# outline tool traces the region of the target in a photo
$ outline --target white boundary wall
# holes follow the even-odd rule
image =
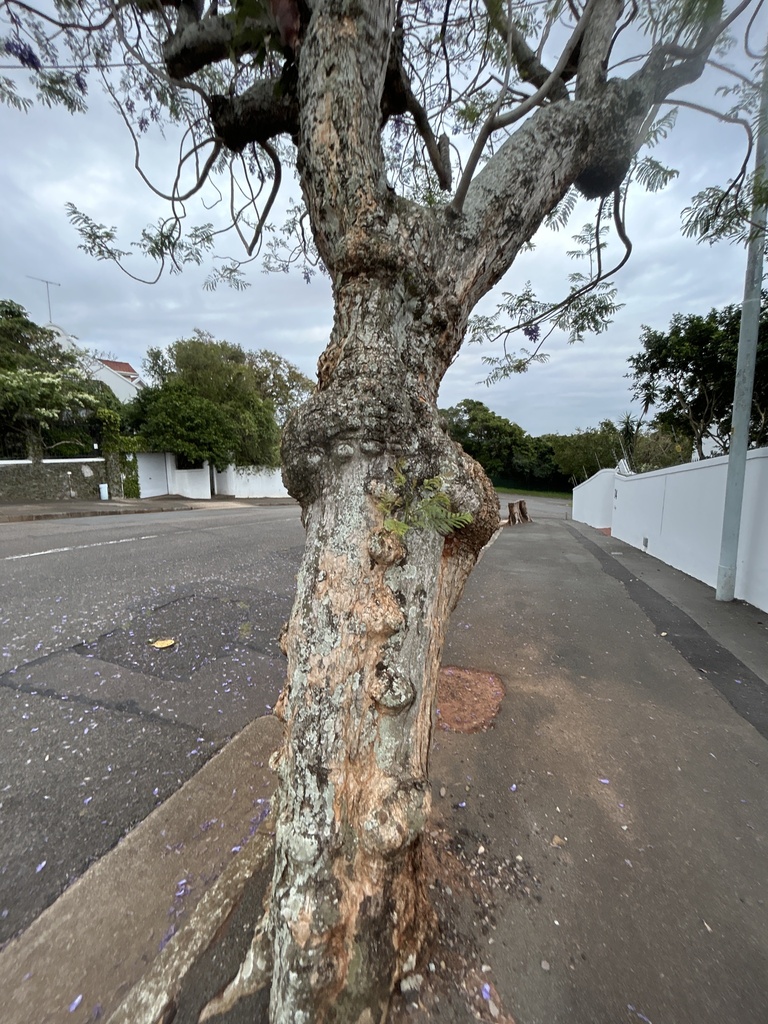
[[[280,470],[259,469],[251,468],[239,468],[230,465],[224,472],[215,474],[215,486],[217,494],[245,498],[288,497],[288,492],[283,484]]]
[[[211,495],[210,473],[207,461],[203,463],[203,467],[199,469],[183,470],[177,469],[174,455],[166,453],[166,463],[168,479],[169,493],[181,495],[188,498],[199,499],[210,499]]]
[[[606,471],[601,471],[574,491],[573,519],[593,526],[610,527],[613,536],[714,587],[717,580],[728,457],[719,457],[648,473],[627,475],[612,472],[613,507],[611,521],[604,522]],[[734,596],[768,612],[768,447],[748,451],[735,591]]]
[[[142,498],[174,494],[193,499],[211,499],[211,471],[206,461],[202,468],[193,470],[177,470],[174,455],[169,453],[138,453],[139,492]],[[214,472],[215,484],[215,494],[240,498],[289,497],[282,481],[280,470],[270,470],[229,466],[223,473]]]
[[[211,497],[209,468],[207,462],[203,464],[203,468],[192,470],[177,470],[174,455],[169,453],[138,453],[139,493],[144,498],[174,494],[196,499],[207,499]]]
[[[138,466],[139,494],[143,498],[153,497],[169,494],[168,481],[166,466],[166,456],[161,453],[138,453],[136,457]]]
[[[614,500],[614,492],[616,471],[611,469],[604,469],[573,489],[573,506],[572,515],[574,520],[584,523],[598,529],[610,528],[612,524]]]

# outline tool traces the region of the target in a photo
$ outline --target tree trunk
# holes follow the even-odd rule
[[[545,105],[498,151],[468,187],[462,207],[425,207],[396,196],[388,184],[381,144],[381,107],[397,6],[389,0],[316,3],[303,36],[297,71],[297,166],[316,246],[334,286],[335,318],[331,341],[319,364],[319,388],[285,426],[282,470],[288,490],[302,505],[307,541],[287,636],[288,681],[278,709],[286,728],[277,768],[275,873],[264,937],[272,952],[272,1024],[378,1023],[385,1017],[392,989],[414,962],[431,918],[420,872],[420,833],[429,812],[428,763],[434,696],[447,619],[483,546],[499,526],[498,500],[484,473],[440,428],[436,402],[440,381],[458,351],[472,308],[504,273],[541,221],[582,173],[624,166],[645,111],[643,82],[598,89],[599,74],[581,102]],[[472,523],[445,538],[424,527],[386,529],[387,494],[398,485],[421,502],[439,486],[455,512],[471,513]],[[260,944],[228,992],[249,987],[265,971]]]
[[[421,877],[419,836],[430,808],[428,761],[435,690],[447,619],[479,552],[498,526],[498,501],[483,472],[440,430],[433,396],[424,394],[424,381],[435,381],[434,367],[423,365],[437,349],[431,317],[408,317],[398,287],[365,279],[336,290],[337,317],[321,388],[288,424],[284,444],[284,474],[290,491],[301,501],[308,537],[287,637],[288,682],[278,709],[285,723],[285,741],[277,761],[276,856],[270,927],[273,941],[272,1022],[377,1021],[384,1019],[393,985],[413,964],[431,919]],[[383,494],[392,489],[396,465],[414,484],[440,475],[455,510],[472,512],[473,523],[446,538],[428,529],[409,529],[402,539],[384,527]]]

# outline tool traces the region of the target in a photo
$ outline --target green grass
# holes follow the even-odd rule
[[[529,488],[521,489],[517,489],[506,487],[496,487],[496,490],[499,495],[515,495],[523,498],[528,497],[546,497],[570,501],[572,497],[572,491],[566,491],[537,490]]]

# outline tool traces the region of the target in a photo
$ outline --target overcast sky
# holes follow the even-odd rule
[[[264,274],[256,263],[247,269],[251,287],[240,293],[224,287],[209,293],[201,287],[207,271],[195,268],[150,287],[133,282],[111,263],[98,262],[78,250],[79,237],[64,214],[68,200],[98,221],[119,227],[122,249],[148,224],[166,211],[133,170],[133,145],[122,123],[95,88],[86,116],[37,107],[26,115],[0,106],[0,194],[4,202],[0,233],[0,297],[20,302],[38,324],[49,321],[46,285],[32,278],[49,279],[52,321],[78,338],[82,345],[130,362],[139,370],[148,345],[167,345],[198,327],[247,349],[271,348],[292,361],[311,377],[331,329],[332,313],[328,280],[318,276],[307,286],[299,275]],[[742,300],[745,250],[727,245],[702,246],[681,237],[680,212],[699,188],[726,180],[736,172],[743,156],[743,132],[683,110],[674,133],[654,154],[680,171],[680,178],[659,195],[633,194],[626,223],[634,245],[632,259],[616,279],[624,306],[607,332],[574,347],[554,335],[547,346],[551,361],[489,388],[484,385],[483,348],[467,347],[446,376],[440,395],[441,407],[474,397],[535,435],[551,432],[568,433],[639,408],[630,404],[626,359],[638,350],[641,324],[664,330],[674,313],[705,313],[714,306]],[[577,267],[563,255],[586,218],[577,214],[565,232],[540,231],[534,252],[516,263],[499,289],[513,291],[530,278],[541,297],[559,299],[567,288],[567,274]],[[175,166],[175,146],[156,138],[147,144],[149,163],[166,185]],[[496,306],[491,296],[479,308],[488,313]],[[133,256],[137,273],[152,273]],[[706,89],[699,84],[695,98],[706,100]],[[225,252],[239,256],[233,242]],[[616,244],[605,257],[620,254]]]

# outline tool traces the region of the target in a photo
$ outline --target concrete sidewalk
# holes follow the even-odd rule
[[[25,502],[10,502],[0,501],[0,523],[132,514],[138,514],[205,509],[232,508],[255,506],[286,505],[297,505],[293,498],[236,498],[225,496],[215,496],[210,499],[191,499],[175,495],[167,495],[162,497],[139,499],[80,500]]]
[[[519,1024],[613,1024],[630,1020],[662,1024],[754,1024],[765,1019],[768,985],[768,615],[742,604],[717,604],[712,590],[613,539],[568,520],[566,503],[528,500],[534,523],[505,529],[477,567],[451,622],[444,663],[500,675],[507,693],[491,729],[469,735],[435,730],[431,771],[434,806],[427,842],[433,852],[434,890],[442,936],[415,990],[395,1001],[394,1019],[438,1022],[515,1021]],[[255,922],[269,873],[268,821],[250,837],[271,783],[263,767],[279,736],[275,720],[259,718],[0,953],[0,976],[6,1024],[111,1021],[193,1023],[203,1005],[233,973]],[[227,1024],[265,1019],[263,999],[228,1015]]]

